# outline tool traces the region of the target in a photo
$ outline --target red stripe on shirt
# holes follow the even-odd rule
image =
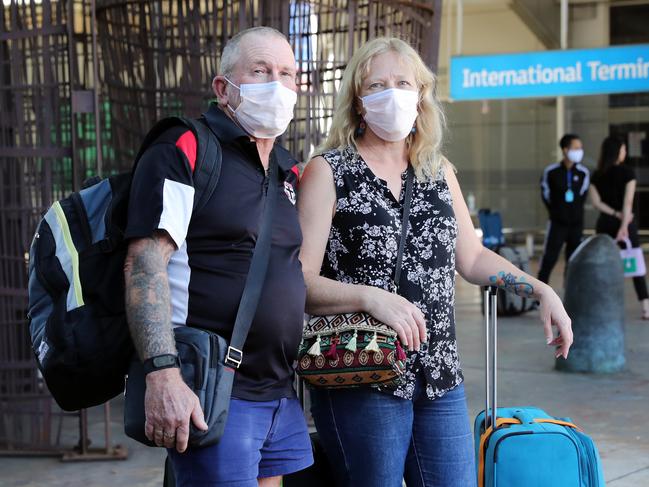
[[[296,165],[292,167],[291,170],[296,176],[296,187],[298,186],[300,178],[299,170],[297,165]]]
[[[185,155],[193,172],[195,168],[197,146],[195,137],[192,132],[188,130],[177,140],[176,145]]]

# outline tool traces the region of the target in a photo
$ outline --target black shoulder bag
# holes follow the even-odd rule
[[[198,396],[208,427],[208,431],[200,431],[190,422],[189,447],[203,447],[217,443],[223,433],[228,413],[234,375],[243,360],[243,347],[254,317],[265,278],[270,254],[273,215],[277,197],[277,183],[278,165],[275,155],[271,153],[267,195],[258,238],[238,310],[230,342],[213,332],[188,326],[176,327],[174,331],[183,380]],[[126,435],[149,446],[157,446],[145,437],[145,417],[144,400],[146,383],[141,361],[136,359],[131,365],[126,383],[124,420]]]

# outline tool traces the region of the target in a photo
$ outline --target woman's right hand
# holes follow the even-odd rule
[[[616,237],[616,241],[623,241],[629,238],[628,226],[622,226],[618,231]]]
[[[421,343],[426,341],[427,332],[425,318],[420,309],[402,296],[371,286],[365,286],[364,311],[383,323],[395,330],[402,344],[411,351],[420,349]]]

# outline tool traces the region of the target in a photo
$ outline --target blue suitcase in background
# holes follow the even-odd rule
[[[497,373],[496,349],[497,325],[496,311],[497,299],[496,288],[490,287],[485,292],[486,371],[486,409],[476,417],[474,427],[478,487],[604,487],[605,485],[599,454],[592,440],[567,418],[555,418],[536,407],[516,407],[500,408],[496,407]],[[494,432],[491,427],[495,418],[497,427]]]
[[[505,244],[505,239],[503,231],[502,220],[500,213],[496,211],[492,212],[490,209],[480,209],[478,212],[478,218],[482,233],[482,241],[484,246],[489,249],[496,251],[501,246]]]

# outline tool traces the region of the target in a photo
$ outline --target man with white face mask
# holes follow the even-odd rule
[[[541,182],[542,198],[549,212],[549,220],[547,228],[543,255],[538,276],[539,281],[548,283],[551,272],[558,259],[562,246],[566,243],[566,263],[582,240],[583,228],[584,204],[587,198],[590,181],[589,170],[581,163],[584,154],[582,142],[578,136],[573,134],[566,134],[561,139],[559,143],[563,156],[562,161],[545,167]]]
[[[296,59],[285,37],[273,28],[259,27],[240,32],[227,43],[221,57],[220,72],[211,85],[218,101],[205,113],[205,121],[218,136],[222,152],[222,165],[217,188],[201,210],[192,211],[197,145],[194,135],[183,126],[169,129],[142,155],[133,178],[126,236],[130,241],[125,271],[129,323],[135,346],[146,369],[145,434],[159,446],[166,447],[172,461],[178,486],[278,487],[283,475],[299,471],[313,462],[311,445],[304,417],[293,387],[294,365],[301,337],[305,299],[305,287],[298,255],[302,239],[295,204],[298,171],[295,159],[274,140],[288,129],[296,101]],[[256,244],[266,201],[271,190],[276,194],[271,229],[272,241],[265,279],[239,365],[234,371],[234,383],[225,430],[217,445],[196,449],[187,447],[190,424],[199,429],[207,428],[196,395],[185,384],[178,370],[172,326],[191,326],[210,330],[229,340]]]

